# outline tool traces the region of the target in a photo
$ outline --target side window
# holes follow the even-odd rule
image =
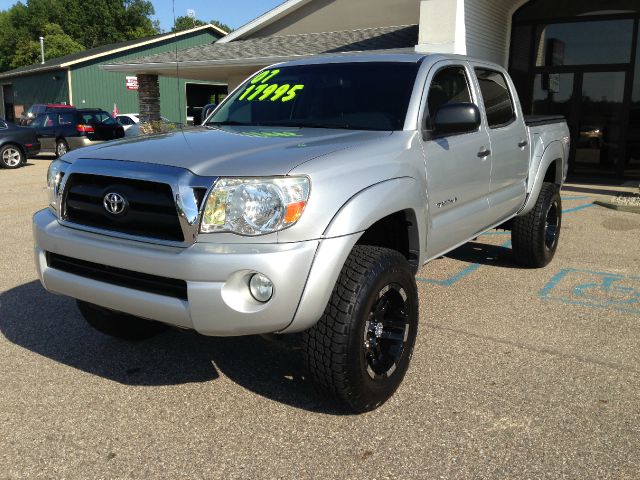
[[[487,116],[489,127],[496,128],[510,123],[516,118],[513,100],[505,78],[501,73],[495,71],[479,68],[475,69],[478,80]]]
[[[44,115],[44,127],[54,127],[58,125],[57,118],[57,114],[51,113]]]
[[[7,129],[8,127],[8,125],[2,120],[0,120],[0,129]]]
[[[31,128],[42,128],[44,123],[45,117],[45,115],[41,115],[34,119],[33,121],[30,125]]]
[[[123,116],[118,116],[117,118],[119,122],[123,125],[130,125],[133,123],[131,119],[129,117]]]
[[[75,120],[75,115],[72,113],[64,113],[58,115],[58,121],[61,126],[73,124]]]
[[[439,108],[447,104],[471,102],[471,95],[467,78],[464,68],[460,67],[448,67],[437,72],[433,79],[429,88],[427,103],[429,115],[433,117]]]

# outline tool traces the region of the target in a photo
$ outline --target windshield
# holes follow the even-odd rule
[[[410,98],[418,69],[418,64],[399,62],[364,62],[305,65],[277,68],[261,71],[229,98],[207,122],[206,126],[227,125],[278,126],[392,131],[403,129]]]

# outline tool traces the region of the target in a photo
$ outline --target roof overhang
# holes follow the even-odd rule
[[[304,5],[311,2],[313,0],[288,0],[246,24],[219,40],[220,43],[227,43],[231,41],[239,39],[246,35],[263,28],[288,15]]]
[[[212,59],[196,61],[189,61],[154,63],[141,63],[102,65],[101,68],[107,71],[137,74],[147,74],[186,78],[197,80],[218,81],[225,82],[229,75],[248,75],[263,67],[278,63],[315,57],[322,58],[377,54],[414,53],[414,48],[402,48],[398,49],[369,51],[363,51],[325,54],[307,55],[274,56],[236,59]]]

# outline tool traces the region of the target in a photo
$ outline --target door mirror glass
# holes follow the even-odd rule
[[[441,136],[454,135],[468,133],[477,131],[481,124],[481,116],[478,108],[475,104],[463,102],[465,103],[456,103],[444,105],[438,109],[433,120],[433,136]]]

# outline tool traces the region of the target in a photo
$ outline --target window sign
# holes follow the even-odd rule
[[[274,101],[289,102],[295,98],[298,92],[304,89],[304,84],[297,84],[293,85],[286,83],[281,85],[272,81],[280,72],[279,68],[272,70],[265,70],[256,75],[251,81],[249,85],[238,99],[241,101],[263,101],[267,100]]]

